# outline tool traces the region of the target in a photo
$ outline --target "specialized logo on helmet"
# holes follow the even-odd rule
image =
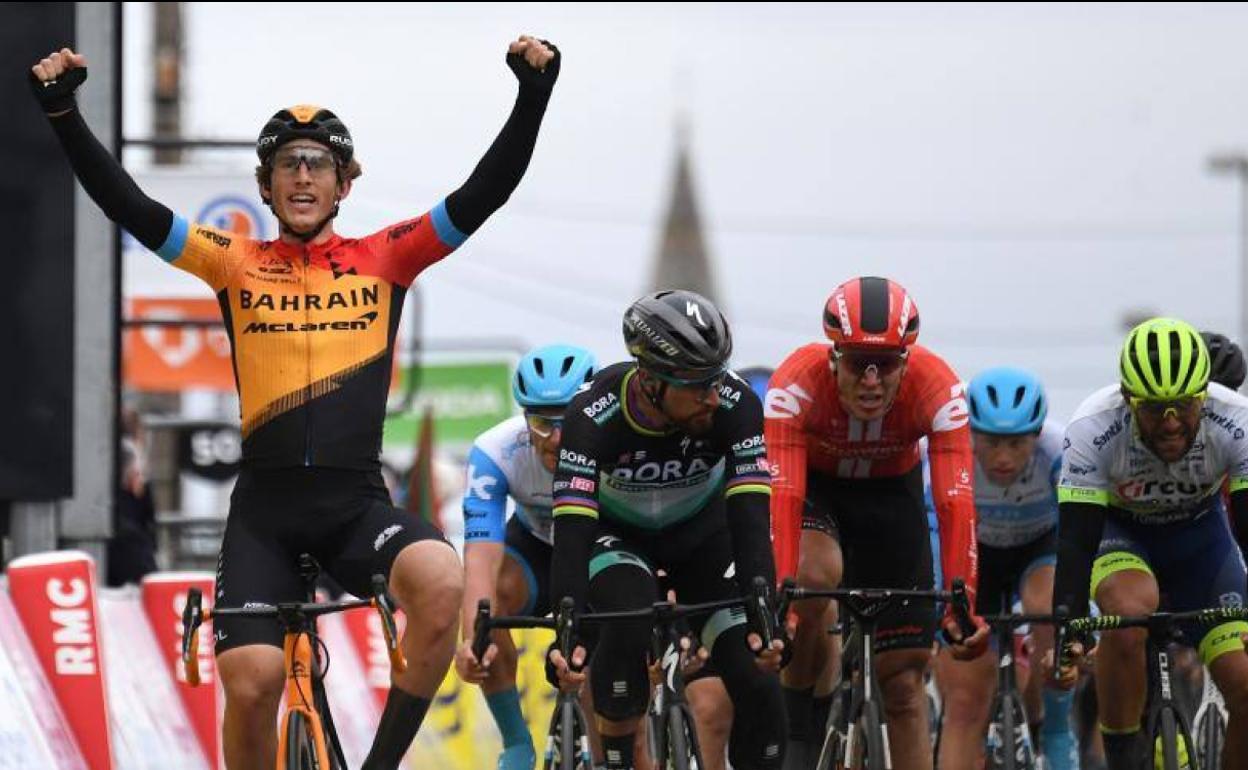
[[[707,326],[706,321],[702,318],[700,306],[695,302],[691,301],[687,301],[686,306],[686,315],[691,318],[694,318],[700,326],[705,327]]]
[[[218,229],[236,233],[242,237],[263,240],[267,237],[265,221],[256,207],[246,200],[235,196],[223,196],[210,200],[196,216],[193,221]]]
[[[851,337],[853,333],[847,303],[844,294],[842,293],[836,296],[836,300],[838,309],[838,316],[843,334]]]
[[[678,348],[664,338],[648,325],[640,316],[633,312],[628,319],[629,324],[635,329],[639,330],[645,337],[665,354],[670,356],[674,356],[680,354]],[[640,351],[635,350],[630,352],[636,353]]]
[[[906,292],[900,313],[898,325],[898,333],[904,340],[912,309],[913,311],[913,303],[910,295]]]

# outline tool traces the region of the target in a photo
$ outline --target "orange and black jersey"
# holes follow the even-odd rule
[[[174,217],[172,229],[157,253],[172,265],[198,276],[215,291],[232,345],[234,370],[240,398],[244,459],[252,467],[307,465],[355,468],[377,468],[396,331],[407,287],[424,268],[450,253],[468,237],[454,227],[442,202],[429,213],[357,240],[334,236],[324,243],[296,246],[280,241],[257,241]]]
[[[377,469],[394,342],[405,290],[422,269],[452,252],[510,197],[527,169],[550,94],[551,77],[544,83],[524,74],[512,111],[499,134],[466,181],[426,214],[357,240],[334,236],[323,244],[307,245],[257,241],[187,221],[144,194],[92,133],[76,109],[49,119],[81,184],[106,215],[167,261],[201,278],[215,291],[232,344],[234,369],[241,400],[244,464],[253,467],[317,466]]]

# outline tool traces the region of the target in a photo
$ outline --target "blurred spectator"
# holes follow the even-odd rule
[[[147,477],[142,426],[138,413],[132,409],[124,409],[122,417],[122,436],[120,444],[120,488],[116,498],[113,536],[108,543],[107,584],[113,586],[137,583],[147,574],[157,570],[155,512]]]

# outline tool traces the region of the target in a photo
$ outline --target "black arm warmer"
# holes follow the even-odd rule
[[[112,221],[122,226],[147,248],[154,251],[162,245],[168,236],[173,222],[173,214],[168,208],[145,195],[121,165],[95,137],[76,108],[60,116],[49,119],[79,181],[92,199]]]
[[[513,110],[497,137],[464,184],[446,198],[447,213],[455,227],[467,236],[473,234],[490,215],[504,204],[518,185],[526,170],[532,155],[550,94],[532,87],[521,86]]]
[[[1248,489],[1242,489],[1230,494],[1230,516],[1234,534],[1242,554],[1248,559]]]
[[[577,612],[585,611],[590,557],[598,530],[598,521],[588,516],[574,515],[561,515],[554,518],[552,539],[554,544],[551,568],[551,602],[556,608],[564,596],[570,596],[574,599]]]
[[[742,595],[748,594],[754,577],[761,576],[767,580],[767,585],[774,588],[776,574],[770,534],[770,509],[768,496],[762,494],[744,493],[727,499],[727,523],[731,533],[737,580]]]
[[[1073,618],[1085,616],[1088,611],[1090,574],[1103,532],[1107,508],[1099,505],[1075,502],[1059,503],[1059,539],[1054,590],[1054,607],[1067,606]]]

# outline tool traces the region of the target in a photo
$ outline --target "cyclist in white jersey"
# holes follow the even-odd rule
[[[1248,400],[1210,380],[1210,357],[1205,344],[1192,326],[1176,319],[1153,318],[1131,330],[1120,355],[1120,383],[1098,391],[1079,408],[1067,429],[1059,487],[1059,543],[1054,603],[1059,613],[1086,615],[1090,593],[1105,614],[1142,615],[1161,608],[1177,611],[1242,604],[1247,578],[1242,554],[1248,529]],[[1145,632],[1139,628],[1103,633],[1097,655],[1099,718],[1109,770],[1135,770],[1147,763],[1152,752],[1141,736],[1140,723],[1146,695]],[[1248,623],[1229,623],[1209,629],[1194,625],[1183,629],[1187,640],[1196,646],[1228,704],[1230,719],[1222,767],[1248,767],[1248,661],[1240,635],[1248,632]],[[1072,685],[1083,644],[1071,644],[1072,664],[1061,669],[1063,684]],[[1229,530],[1222,488],[1226,481],[1239,544]]]
[[[1017,594],[1026,613],[1047,613],[1051,605],[1057,537],[1056,485],[1061,456],[1063,425],[1047,420],[1047,400],[1041,383],[1031,372],[1013,367],[999,367],[983,371],[970,382],[967,391],[975,459],[975,496],[979,566],[978,611],[982,614],[1009,613]],[[937,673],[944,703],[938,761],[940,767],[973,767],[981,758],[995,683],[996,655],[986,655],[972,661],[959,662],[945,648],[937,658]],[[1023,696],[1034,736],[1040,738],[1050,770],[1075,770],[1078,765],[1077,748],[1069,723],[1070,693],[1042,687],[1041,662],[1054,643],[1051,627],[1033,627],[1032,673]]]
[[[505,745],[499,760],[499,770],[532,770],[537,756],[523,715],[516,683],[518,653],[508,630],[497,630],[481,662],[471,652],[477,602],[487,597],[496,615],[546,615],[551,609],[549,589],[552,520],[551,515],[553,474],[560,442],[564,407],[592,376],[596,360],[588,350],[568,345],[552,345],[531,350],[520,360],[513,382],[513,395],[525,414],[507,419],[478,437],[469,453],[464,501],[465,587],[463,606],[463,638],[455,657],[456,670],[465,681],[480,684]],[[514,503],[514,514],[507,520],[507,499]]]

